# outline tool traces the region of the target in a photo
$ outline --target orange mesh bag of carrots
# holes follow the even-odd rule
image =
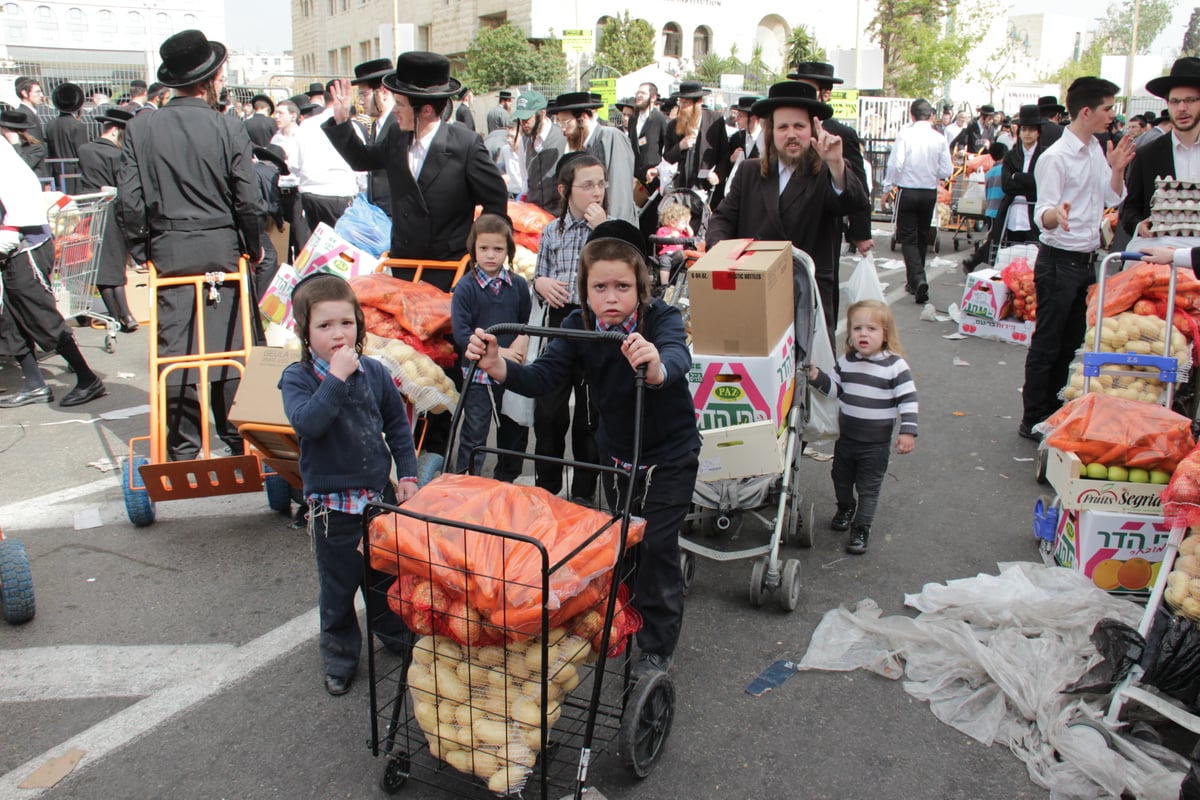
[[[1090,393],[1065,404],[1041,425],[1044,435],[1043,445],[1075,453],[1085,465],[1096,463],[1170,472],[1195,446],[1189,419],[1161,406],[1097,393]]]
[[[390,574],[418,576],[437,587],[451,603],[462,600],[480,622],[483,631],[501,631],[508,640],[536,635],[541,630],[543,605],[547,610],[552,624],[596,603],[607,595],[606,577],[619,561],[620,518],[569,502],[536,487],[525,487],[471,475],[442,475],[429,483],[404,505],[406,511],[447,520],[462,520],[467,526],[428,523],[403,514],[382,514],[371,521],[368,539],[371,565]],[[543,563],[540,550],[532,544],[484,532],[476,528],[518,533],[539,541],[547,553],[548,563]],[[632,521],[626,543],[630,547],[642,539],[644,520]],[[549,570],[549,595],[543,599],[543,574]],[[571,601],[581,594],[588,595],[579,602]]]
[[[1109,317],[1132,308],[1138,300],[1160,296],[1165,298],[1169,286],[1171,265],[1139,263],[1106,279],[1104,316]],[[1200,293],[1200,281],[1190,274],[1191,270],[1181,270],[1177,277],[1176,292],[1188,298],[1178,304],[1182,307],[1191,307],[1191,297]],[[1094,284],[1088,290],[1088,324],[1095,325],[1098,287]]]
[[[422,339],[427,339],[450,326],[452,296],[423,281],[411,282],[378,273],[353,277],[349,282],[360,304],[378,309],[392,315],[400,326]]]

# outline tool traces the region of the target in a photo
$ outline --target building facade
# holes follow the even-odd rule
[[[227,64],[227,74],[229,83],[241,86],[258,86],[291,85],[294,72],[293,65],[293,57],[291,51],[279,52],[259,51],[252,53],[230,51]]]

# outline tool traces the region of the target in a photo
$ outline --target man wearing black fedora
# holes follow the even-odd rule
[[[327,92],[326,85],[319,82],[311,82],[305,94],[309,99],[310,104],[324,108],[327,101]]]
[[[1157,176],[1191,182],[1200,181],[1200,147],[1196,144],[1200,136],[1200,58],[1183,57],[1175,60],[1169,74],[1146,82],[1146,90],[1166,101],[1172,125],[1172,131],[1138,147],[1127,177],[1127,195],[1120,212],[1120,225],[1128,234],[1142,237],[1155,236],[1149,225],[1150,208]]]
[[[139,79],[135,79],[131,81],[128,101],[124,105],[125,109],[135,113],[147,104],[148,86],[144,80]]]
[[[396,127],[396,118],[394,113],[395,97],[382,83],[383,77],[393,71],[393,65],[390,59],[375,59],[354,66],[355,78],[350,81],[357,90],[358,107],[370,120],[367,130],[367,143],[382,139],[389,129]],[[368,171],[367,188],[368,199],[390,217],[392,210],[390,190],[386,167]]]
[[[571,92],[558,95],[548,106],[547,112],[553,116],[565,138],[568,152],[586,151],[601,161],[605,168],[607,179],[607,210],[609,219],[621,219],[637,225],[638,215],[633,199],[634,167],[634,153],[629,138],[617,128],[600,124],[594,113],[603,105],[599,95],[586,92]]]
[[[254,146],[264,147],[269,144],[277,129],[273,116],[275,112],[275,103],[270,97],[264,94],[256,94],[250,99],[255,113],[244,120],[247,132]]]
[[[459,96],[460,103],[455,110],[454,117],[456,123],[462,125],[472,132],[476,132],[477,128],[471,104],[472,104],[474,95],[471,89],[463,87],[460,91]]]
[[[99,192],[104,187],[116,187],[118,183],[124,129],[134,113],[126,109],[112,107],[107,113],[95,118],[101,125],[101,135],[96,139],[81,146],[78,152],[81,189],[86,192]],[[96,279],[96,284],[110,316],[119,322],[122,332],[133,333],[140,326],[130,310],[126,296],[126,266],[128,251],[121,214],[111,214],[104,232]]]
[[[952,150],[962,147],[969,153],[974,154],[987,149],[994,135],[994,129],[991,124],[992,117],[995,113],[994,107],[990,104],[984,104],[977,108],[977,115],[966,126],[950,145]]]
[[[503,130],[509,128],[511,124],[511,113],[515,100],[512,90],[504,89],[499,91],[496,106],[489,111],[486,118],[487,132],[491,133],[497,130]]]
[[[763,157],[743,162],[724,200],[711,218],[705,238],[709,247],[728,238],[787,240],[812,257],[827,326],[833,331],[837,321],[838,251],[841,238],[840,218],[869,207],[865,187],[844,162],[841,139],[822,130],[822,121],[832,116],[832,107],[817,99],[816,91],[811,85],[792,80],[771,85],[767,97],[755,103],[750,110],[764,121]],[[797,272],[795,279],[797,310],[801,309],[809,298],[802,296],[807,283]],[[797,315],[798,324],[804,324],[804,316]]]
[[[1056,96],[1052,95],[1039,97],[1037,104],[1044,121],[1042,125],[1039,142],[1044,148],[1048,148],[1058,141],[1062,134],[1064,127],[1061,123],[1062,116],[1066,113],[1067,109],[1059,103]]]
[[[709,93],[698,81],[682,81],[678,91],[672,95],[679,103],[679,112],[675,122],[667,127],[663,158],[677,166],[674,187],[700,189],[708,195],[710,207],[716,208],[724,194],[724,184],[732,167],[727,132],[722,116],[718,112],[702,107],[703,98]]]
[[[157,80],[174,91],[175,97],[155,113],[135,115],[126,126],[118,184],[118,198],[132,257],[138,264],[150,261],[163,277],[237,271],[241,254],[248,254],[251,264],[261,262],[260,232],[261,196],[252,164],[252,146],[243,122],[216,111],[225,80],[226,47],[196,30],[185,30],[166,39],[161,46]],[[172,460],[189,460],[200,456],[198,370],[178,370],[167,380],[167,456]],[[195,291],[189,286],[161,288],[157,294],[159,356],[184,356],[198,351]],[[243,347],[237,280],[212,285],[201,301],[206,349],[212,353]],[[227,416],[241,376],[234,368],[210,369],[212,411],[218,434],[234,454],[242,454],[243,442]]]
[[[76,159],[81,146],[88,141],[87,127],[78,117],[84,102],[84,94],[82,88],[74,83],[65,82],[54,88],[52,95],[52,102],[59,112],[59,116],[45,125],[45,132],[49,158],[54,159]],[[65,191],[69,194],[79,194],[78,181],[75,177],[65,178]],[[58,175],[77,172],[72,163],[55,165],[54,172]]]
[[[853,171],[864,186],[868,186],[862,145],[857,133],[852,127],[834,119],[822,120],[822,129],[842,139],[843,154],[847,167]],[[822,102],[829,103],[834,85],[843,83],[842,79],[835,77],[833,65],[825,62],[797,62],[793,71],[788,73],[788,78],[811,84],[817,91],[817,96]],[[865,255],[874,246],[869,208],[848,217],[847,238],[860,255]]]

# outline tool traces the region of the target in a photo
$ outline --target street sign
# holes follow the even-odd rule
[[[594,30],[588,29],[569,29],[562,32],[561,43],[563,52],[577,54],[594,52]]]
[[[855,89],[842,89],[840,90],[832,90],[829,103],[833,110],[835,118],[857,122],[858,114],[858,101],[859,91]]]
[[[617,101],[616,88],[617,78],[606,78],[602,79],[589,79],[589,86],[588,91],[599,95],[605,106],[598,111],[598,118],[602,119],[607,118],[611,106]]]

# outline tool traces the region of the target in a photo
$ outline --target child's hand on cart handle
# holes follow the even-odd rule
[[[915,447],[915,436],[907,433],[902,433],[898,435],[895,445],[897,453],[902,455],[911,453]]]
[[[478,362],[478,368],[501,383],[505,380],[507,372],[507,363],[500,354],[500,349],[495,335],[487,333],[483,328],[476,328],[470,338],[464,353],[467,358]]]
[[[663,372],[659,353],[656,347],[639,333],[633,333],[622,343],[621,348],[623,353],[635,371],[641,365],[646,364],[646,382],[649,386],[662,384],[665,378]]]

